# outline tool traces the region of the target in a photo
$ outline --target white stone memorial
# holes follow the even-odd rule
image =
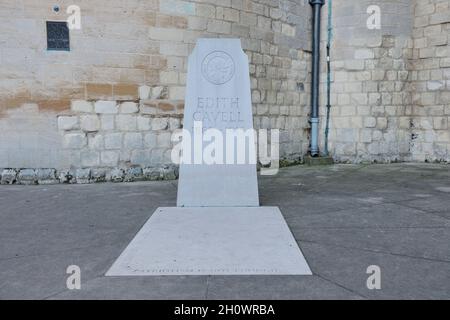
[[[177,206],[259,206],[256,170],[256,156],[253,136],[247,135],[246,147],[238,149],[239,144],[233,139],[227,139],[226,131],[238,133],[235,129],[242,129],[241,133],[250,133],[253,128],[253,123],[248,58],[246,54],[242,51],[239,39],[200,39],[189,58],[184,120],[184,128],[190,132],[190,136],[194,138],[194,122],[201,124],[202,130],[217,129],[223,137],[221,155],[217,157],[219,164],[215,163],[206,165],[204,159],[200,159],[209,143],[204,143],[200,149],[196,149],[192,138],[189,164],[181,163],[177,202]],[[202,163],[198,164],[195,158],[196,152]],[[239,152],[243,157],[242,161],[238,162]],[[230,157],[230,150],[234,154]],[[227,149],[227,144],[232,147]]]
[[[185,141],[178,185],[177,207],[157,209],[109,270],[106,276],[159,275],[304,275],[312,275],[311,271],[278,207],[259,207],[254,137],[248,133],[244,145],[227,144],[227,134],[231,129],[253,130],[248,58],[242,50],[239,39],[200,39],[189,58],[183,140]],[[205,139],[206,143],[195,144],[195,134]],[[222,144],[215,143],[211,150],[211,142],[223,136]],[[210,153],[215,161],[203,158]]]

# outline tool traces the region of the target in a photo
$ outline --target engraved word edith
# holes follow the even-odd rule
[[[225,52],[221,51],[214,51],[205,57],[202,63],[202,73],[205,78],[211,83],[217,85],[224,84],[231,80],[234,74],[235,70],[235,65],[233,60],[231,56]]]

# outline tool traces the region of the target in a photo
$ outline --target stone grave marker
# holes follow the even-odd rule
[[[106,276],[155,275],[312,275],[311,271],[279,209],[275,207],[259,207],[256,168],[256,155],[254,142],[248,61],[238,39],[200,39],[189,60],[183,139],[184,140],[183,161],[180,167],[177,207],[161,207],[157,209],[108,271]],[[252,134],[244,135],[242,144],[234,143],[227,145],[228,131],[237,129],[244,132],[249,129]],[[225,140],[211,148],[212,138],[221,139]],[[200,135],[200,144],[196,144],[195,134]],[[214,156],[212,162],[209,153]]]
[[[187,163],[181,163],[177,202],[177,206],[259,206],[256,170],[256,155],[254,141],[251,97],[248,58],[246,54],[242,51],[239,39],[199,39],[195,48],[189,58],[184,120],[184,127],[191,137],[190,150]],[[208,131],[223,136],[218,138],[213,133],[207,143],[200,139],[195,140],[195,124],[199,133],[205,131],[205,139],[208,135]],[[208,156],[211,149],[216,157],[213,163],[206,161],[204,155]],[[239,140],[245,144],[239,144],[237,138],[239,134],[245,139]],[[215,139],[221,139],[219,147]],[[216,149],[210,146],[215,143]],[[203,142],[200,147],[199,141]]]

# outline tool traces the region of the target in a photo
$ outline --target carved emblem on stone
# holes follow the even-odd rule
[[[224,84],[231,80],[234,74],[235,70],[235,65],[233,60],[231,56],[225,52],[221,51],[214,51],[205,57],[202,63],[202,73],[205,79],[206,79],[213,84],[218,85]]]

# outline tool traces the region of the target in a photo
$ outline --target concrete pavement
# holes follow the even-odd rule
[[[261,205],[279,206],[313,271],[314,276],[179,276],[145,277],[103,277],[106,271],[158,206],[176,206],[176,182],[145,182],[113,184],[29,186],[0,186],[0,299],[293,299],[450,299],[450,170],[448,165],[428,164],[392,164],[388,165],[338,165],[323,167],[298,166],[283,169],[275,177],[259,177]],[[81,290],[67,290],[66,285],[66,267],[77,264],[81,269]],[[374,264],[381,268],[381,290],[368,290],[366,268]]]

